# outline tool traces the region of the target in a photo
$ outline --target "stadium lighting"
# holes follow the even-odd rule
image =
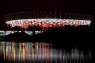
[[[48,27],[46,28],[53,27],[60,27],[66,25],[71,25],[69,26],[76,25],[74,26],[78,25],[76,26],[83,25],[90,25],[91,21],[92,20],[84,20],[70,19],[19,19],[15,20],[12,20],[6,21],[6,24],[11,25],[11,27],[20,26],[18,27],[25,28],[29,26],[38,26],[43,28],[44,27]]]

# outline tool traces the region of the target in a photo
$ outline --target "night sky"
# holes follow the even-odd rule
[[[4,21],[4,16],[11,13],[20,12],[28,12],[33,11],[37,12],[35,11],[42,12],[40,11],[46,12],[44,11],[49,12],[47,11],[51,12],[49,11],[54,12],[61,12],[59,11],[66,13],[64,12],[69,13],[84,14],[89,15],[93,15],[94,17],[94,3],[93,2],[95,1],[89,0],[0,0],[0,25],[4,24],[5,22],[4,23],[5,19]],[[92,21],[93,25],[95,22],[93,23],[93,19]]]

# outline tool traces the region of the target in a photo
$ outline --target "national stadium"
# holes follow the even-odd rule
[[[43,28],[49,28],[58,27],[62,27],[66,25],[73,26],[74,26],[89,25],[90,27],[91,21],[92,16],[90,15],[79,14],[69,13],[55,12],[20,12],[16,13],[12,13],[5,16],[5,20],[7,25],[13,27],[17,26],[22,28],[26,28],[25,29],[29,27],[29,26],[33,26],[31,27],[35,26]]]

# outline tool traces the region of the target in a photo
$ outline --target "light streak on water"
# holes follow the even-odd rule
[[[48,43],[37,43],[39,42],[34,43],[30,42],[32,43],[28,42],[18,43],[18,45],[17,47],[17,43],[13,42],[12,41],[11,45],[6,44],[8,45],[3,45],[2,49],[3,51],[4,60],[11,60],[18,61],[16,60],[23,61],[31,61],[29,60],[37,62],[43,62],[41,63],[46,62],[47,63],[48,62],[52,62],[50,63],[55,62],[56,63],[60,62],[63,63],[61,62],[68,63],[68,62],[72,63],[72,61],[75,63],[79,63],[79,60],[81,62],[85,62],[90,61],[91,57],[91,53],[89,50],[88,54],[89,53],[86,57],[86,55],[84,55],[84,52],[77,49],[77,48],[70,50],[72,51],[67,51],[64,49],[56,49],[55,46],[54,48],[52,44],[52,46]]]

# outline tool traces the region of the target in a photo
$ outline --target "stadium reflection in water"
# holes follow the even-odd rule
[[[31,61],[36,62],[45,62],[50,63],[54,62],[58,63],[62,63],[66,62],[64,63],[70,62],[70,63],[74,62],[83,63],[81,62],[86,62],[86,63],[91,61],[91,55],[90,50],[86,56],[83,52],[84,51],[80,51],[77,49],[76,48],[71,50],[71,52],[67,51],[64,49],[58,49],[53,47],[54,45],[48,43],[40,42],[34,42],[36,43],[32,42],[18,42],[20,43],[12,42],[0,42],[1,47],[0,45],[0,51],[3,51],[4,60],[15,61],[29,61],[33,62]]]

